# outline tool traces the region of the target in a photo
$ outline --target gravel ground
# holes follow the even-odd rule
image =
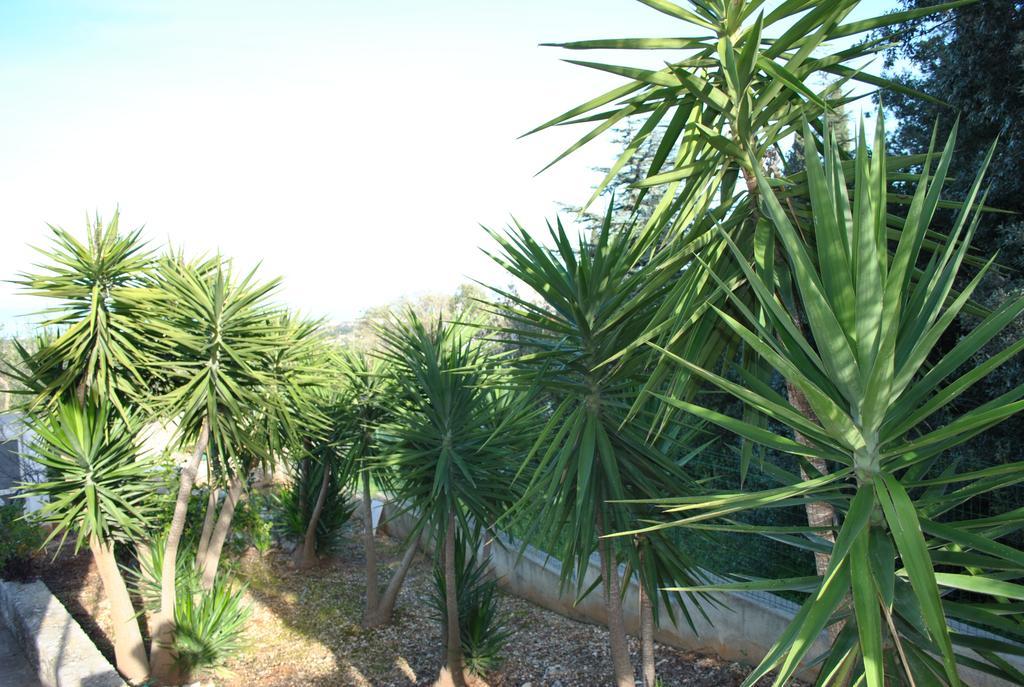
[[[377,630],[363,630],[359,624],[364,594],[362,549],[354,532],[350,532],[334,555],[308,571],[294,570],[287,555],[272,552],[263,558],[251,553],[235,565],[235,576],[248,583],[253,612],[246,632],[246,647],[222,672],[204,677],[203,684],[221,687],[408,687],[433,684],[442,663],[442,638],[439,626],[431,619],[427,600],[433,583],[430,560],[418,555],[400,595],[393,624]],[[475,682],[474,687],[593,687],[609,684],[610,658],[605,629],[571,620],[503,593],[499,601],[513,634],[506,648],[501,669]],[[75,556],[65,553],[55,559],[47,558],[41,576],[111,659],[109,613],[90,554]],[[656,655],[659,677],[665,686],[734,687],[741,683],[749,667],[657,644]],[[401,555],[395,542],[383,536],[378,541],[382,586]],[[639,645],[631,640],[634,663],[639,664]],[[772,684],[768,678],[758,684]]]

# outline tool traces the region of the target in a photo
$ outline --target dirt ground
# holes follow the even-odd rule
[[[220,673],[202,676],[203,686],[230,687],[408,687],[433,684],[442,663],[442,637],[439,625],[431,618],[428,599],[433,582],[430,561],[419,555],[408,575],[391,626],[367,631],[359,625],[364,594],[362,547],[352,532],[333,555],[308,571],[297,571],[284,554],[273,552],[262,558],[252,552],[234,565],[235,578],[248,583],[253,612],[246,632],[246,648]],[[477,687],[594,687],[609,684],[610,658],[605,629],[571,620],[512,596],[502,595],[500,602],[511,634],[500,669],[475,682]],[[76,557],[66,552],[56,559],[46,558],[40,575],[107,655],[112,658],[108,604],[104,601],[97,572],[87,551]],[[664,686],[732,687],[740,684],[749,668],[719,659],[656,645],[657,672]],[[395,542],[382,536],[379,542],[382,585],[401,554]],[[634,663],[639,664],[639,645],[631,640]]]

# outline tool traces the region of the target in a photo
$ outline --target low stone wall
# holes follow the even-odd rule
[[[125,683],[115,669],[104,657],[64,607],[41,581],[26,583],[0,581],[0,617],[22,647],[31,664],[35,667],[40,683],[45,687],[124,687]]]
[[[704,653],[713,653],[726,659],[755,666],[768,652],[799,610],[797,605],[774,594],[759,592],[709,595],[719,604],[702,603],[703,613],[687,604],[696,632],[691,629],[683,617],[681,608],[674,606],[679,621],[676,626],[666,624],[656,631],[656,639],[663,644]],[[521,545],[500,533],[491,547],[492,569],[498,579],[500,587],[509,593],[570,618],[602,625],[606,623],[602,586],[598,587],[579,603],[575,603],[571,588],[563,595],[560,584],[561,562],[529,545],[521,551]],[[381,527],[393,537],[403,538],[411,531],[415,521],[412,515],[400,512],[393,504],[385,503]],[[630,634],[638,635],[638,585],[631,579],[624,601],[627,629]],[[961,668],[961,676],[974,687],[1014,687],[1010,683],[969,668]],[[591,559],[585,575],[584,590],[600,575],[601,566],[596,553]],[[808,654],[814,658],[828,649],[827,635],[823,633]],[[798,677],[813,681],[817,669],[805,669],[798,673]],[[1019,657],[1006,657],[1019,671],[1024,667]]]

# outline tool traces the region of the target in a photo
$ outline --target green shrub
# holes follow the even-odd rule
[[[318,497],[324,468],[319,462],[303,460],[289,468],[289,482],[275,495],[274,510],[274,525],[279,535],[295,540],[300,540],[304,538],[309,519]],[[354,513],[356,505],[343,494],[344,477],[338,470],[332,470],[327,496],[317,527],[317,551],[326,551],[335,544],[342,528]]]
[[[254,548],[262,555],[266,554],[272,543],[272,532],[273,524],[269,516],[267,505],[274,495],[266,496],[259,492],[253,491],[248,498],[243,499],[237,504],[232,523],[230,542],[230,551],[240,554],[250,547]]]
[[[198,670],[222,667],[229,658],[241,648],[244,631],[251,612],[250,607],[244,602],[245,586],[233,588],[224,575],[217,578],[211,591],[198,594],[178,594],[175,609],[175,649],[179,668],[187,677]]]
[[[31,561],[32,554],[42,543],[44,538],[41,529],[31,520],[31,516],[25,517],[23,505],[19,500],[0,505],[0,579],[24,580],[33,576]]]
[[[482,675],[496,668],[501,662],[501,653],[511,634],[503,622],[498,605],[496,581],[487,574],[489,559],[479,560],[475,545],[461,536],[456,537],[455,569],[460,623],[460,638],[466,667],[475,674]],[[446,589],[443,568],[438,561],[434,568],[434,586],[430,599],[432,616],[443,625],[443,636],[447,636]]]

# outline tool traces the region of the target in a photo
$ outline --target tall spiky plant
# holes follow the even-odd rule
[[[380,431],[387,444],[383,458],[394,470],[396,495],[421,516],[410,540],[414,540],[428,524],[436,539],[436,558],[443,561],[447,609],[446,667],[455,686],[465,687],[459,627],[455,557],[456,528],[469,532],[472,522],[493,522],[515,491],[517,483],[510,481],[522,444],[524,426],[531,415],[523,404],[502,403],[496,387],[501,380],[487,352],[464,326],[437,322],[427,327],[411,312],[403,319],[395,319],[380,332],[382,356],[393,369],[398,401],[392,408],[393,420]]]
[[[971,500],[1024,480],[1024,463],[964,471],[955,459],[955,447],[1024,408],[1024,384],[937,427],[929,421],[940,409],[952,410],[963,393],[1024,349],[1024,340],[1016,341],[978,366],[963,368],[1011,322],[1024,313],[1024,297],[996,309],[944,356],[931,360],[937,341],[967,304],[988,266],[956,289],[979,216],[980,174],[948,238],[940,240],[930,256],[923,251],[950,167],[954,140],[948,141],[941,155],[928,154],[899,237],[887,232],[888,163],[881,120],[870,152],[862,133],[856,155],[852,197],[848,196],[846,178],[851,168],[842,161],[833,139],[820,156],[807,155],[807,176],[817,250],[810,251],[764,175],[758,174],[764,210],[776,233],[811,334],[806,336],[763,276],[742,266],[765,316],[761,318],[730,294],[731,313],[715,308],[715,316],[805,396],[814,413],[810,418],[767,385],[734,383],[695,362],[668,354],[679,366],[802,435],[802,443],[674,397],[663,400],[758,443],[798,456],[812,478],[787,475],[777,489],[665,500],[664,506],[681,526],[712,522],[751,508],[773,508],[819,500],[832,504],[842,521],[823,577],[726,584],[716,590],[786,588],[810,592],[797,616],[744,685],[750,685],[777,668],[776,684],[784,684],[799,666],[824,627],[836,627],[830,652],[821,665],[818,685],[961,684],[960,668],[970,667],[1019,684],[1024,676],[998,654],[1017,654],[1023,617],[1016,600],[1024,600],[1024,586],[1012,581],[1024,574],[1024,553],[999,540],[1022,528],[1017,512],[972,519],[955,510]],[[1007,639],[974,637],[950,630],[948,618],[996,627]],[[832,473],[814,472],[809,458],[832,461],[839,467]],[[743,266],[741,249],[729,241],[730,252]]]
[[[360,492],[363,510],[363,531],[366,568],[366,602],[363,619],[364,627],[375,627],[389,623],[402,585],[414,558],[419,538],[414,538],[406,544],[406,549],[382,594],[379,586],[377,556],[374,531],[371,483],[386,491],[394,492],[393,477],[390,465],[377,459],[381,451],[379,431],[391,418],[390,409],[396,389],[388,366],[379,359],[364,351],[344,349],[340,357],[340,371],[346,386],[344,401],[339,408],[344,417],[337,420],[347,426],[351,439],[349,454],[353,480]]]
[[[536,437],[530,486],[521,506],[530,509],[538,540],[562,561],[563,586],[575,574],[578,596],[591,591],[582,587],[592,553],[599,551],[615,678],[620,687],[634,684],[634,672],[630,663],[620,591],[619,563],[628,563],[628,570],[638,570],[647,601],[659,597],[658,587],[695,578],[691,563],[668,546],[652,549],[645,544],[646,558],[641,562],[638,547],[601,538],[606,534],[632,528],[636,514],[621,501],[659,495],[666,483],[686,483],[671,453],[681,456],[688,449],[669,439],[683,428],[678,424],[663,433],[667,451],[651,442],[641,421],[627,422],[631,408],[636,404],[650,372],[649,355],[618,355],[649,327],[673,284],[680,262],[645,263],[652,243],[613,228],[610,211],[593,241],[571,240],[561,223],[549,228],[553,249],[536,242],[521,226],[492,236],[501,248],[493,257],[513,277],[531,289],[540,302],[499,289],[503,305],[496,309],[508,324],[506,330],[522,351],[514,363],[521,384],[538,388],[551,405],[546,424]],[[652,648],[653,618],[643,641]],[[653,684],[652,666],[648,660],[644,673]],[[653,616],[657,606],[647,603],[643,610]]]
[[[156,616],[152,654],[153,679],[162,684],[172,684],[176,678],[173,651],[176,561],[191,492],[202,457],[209,447],[210,459],[225,460],[244,451],[259,455],[266,450],[264,443],[255,439],[252,430],[254,413],[275,400],[262,392],[271,385],[264,363],[284,341],[280,329],[272,325],[276,309],[269,299],[279,281],[260,282],[253,271],[236,280],[229,264],[220,258],[192,261],[173,253],[160,260],[158,277],[161,297],[153,306],[148,323],[155,338],[163,342],[162,359],[157,366],[162,378],[161,391],[153,400],[159,415],[176,421],[179,442],[193,444],[192,455],[180,474],[175,508],[167,536],[161,574],[161,607]]]
[[[50,478],[43,482],[30,482],[20,485],[19,495],[44,497],[44,502],[37,514],[41,521],[53,526],[46,541],[74,535],[76,552],[85,545],[92,552],[110,606],[116,666],[132,682],[144,682],[149,672],[149,665],[136,611],[115,555],[115,542],[122,543],[145,539],[147,523],[155,516],[152,495],[156,486],[152,479],[154,464],[140,457],[140,442],[136,426],[116,415],[108,401],[83,406],[73,400],[57,401],[45,412],[33,413],[27,423],[33,434],[31,458],[47,468]]]
[[[33,351],[18,345],[21,365],[8,370],[23,383],[26,395],[21,409],[43,439],[37,448],[41,460],[66,482],[64,490],[55,481],[44,484],[53,499],[47,509],[59,530],[76,529],[80,534],[77,546],[87,541],[101,571],[101,578],[114,613],[115,653],[119,669],[132,680],[143,681],[150,672],[145,647],[124,579],[114,557],[116,546],[127,541],[146,521],[135,516],[148,514],[131,478],[144,480],[144,470],[135,464],[134,425],[139,421],[139,400],[145,397],[152,376],[147,372],[153,360],[153,348],[140,324],[154,295],[151,270],[154,258],[141,239],[140,230],[126,234],[120,232],[117,212],[106,226],[98,217],[88,225],[86,241],[80,241],[64,229],[52,227],[52,247],[38,250],[47,260],[16,281],[30,294],[58,302],[43,312],[43,334],[38,337]],[[87,473],[91,470],[114,481],[98,493]],[[113,419],[110,410],[115,409],[121,420]]]
[[[623,84],[559,115],[529,133],[560,125],[588,124],[591,130],[556,158],[555,163],[628,118],[635,124],[636,134],[595,191],[591,203],[611,182],[655,129],[664,126],[663,136],[639,189],[658,188],[662,196],[641,231],[658,236],[656,251],[686,256],[694,268],[680,272],[674,295],[667,299],[657,324],[632,345],[655,339],[672,352],[710,367],[732,359],[740,340],[713,315],[712,306],[725,307],[726,293],[710,275],[714,274],[754,308],[760,309],[739,266],[770,274],[775,253],[770,222],[762,216],[760,198],[765,189],[787,196],[802,221],[807,217],[801,205],[801,175],[787,175],[780,165],[783,141],[800,130],[802,120],[810,122],[808,148],[820,142],[824,124],[831,112],[854,100],[847,93],[853,83],[911,93],[902,85],[873,75],[863,69],[869,57],[888,47],[887,40],[871,37],[870,32],[975,1],[962,0],[857,20],[850,19],[862,0],[823,2],[787,0],[769,6],[762,0],[693,0],[682,6],[666,0],[639,0],[670,18],[673,38],[624,38],[578,41],[556,45],[571,50],[675,51],[661,69],[569,60],[626,79]],[[648,390],[656,390],[670,373],[680,392],[694,390],[691,374],[664,361],[651,376]],[[808,503],[808,521],[827,537],[835,516],[828,503]],[[790,402],[809,418],[812,411],[796,386],[789,388]],[[767,281],[776,281],[783,295],[793,288],[787,273],[775,271]],[[742,480],[752,459],[752,444],[745,443],[740,468]],[[749,372],[765,383],[771,370],[751,363]],[[896,235],[902,230],[899,216],[888,216],[887,225]],[[757,182],[758,175],[784,180],[764,188]],[[743,260],[735,261],[725,239],[732,239]],[[826,464],[812,457],[812,473],[827,470]],[[828,564],[826,555],[817,555],[817,568],[823,574]],[[805,332],[806,316],[797,310],[796,326]],[[905,166],[921,160],[907,157],[892,163]],[[845,48],[840,44],[858,36],[865,39]],[[752,408],[748,420],[754,421],[758,414]]]

